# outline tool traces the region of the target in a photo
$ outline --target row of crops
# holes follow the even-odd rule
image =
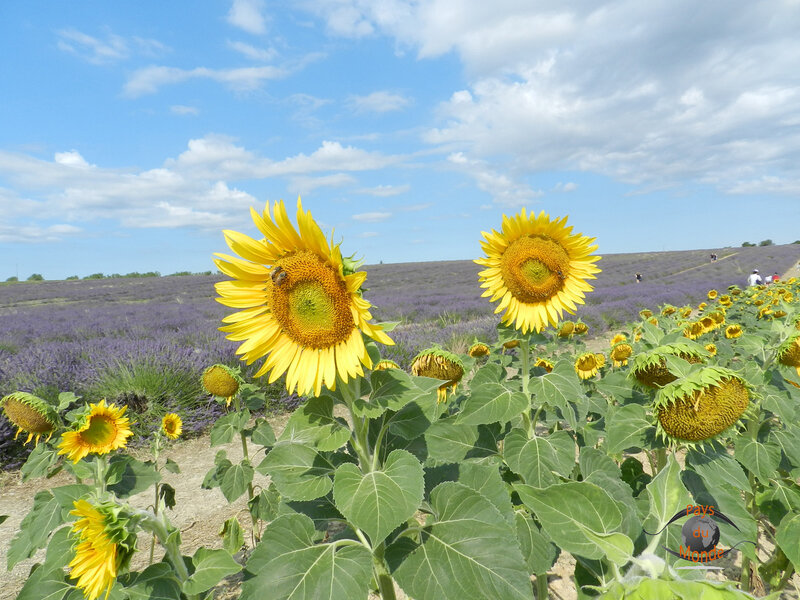
[[[485,296],[502,314],[495,343],[477,342],[462,354],[434,346],[416,353],[407,371],[385,356],[393,343],[393,325],[375,323],[361,291],[366,275],[326,239],[310,215],[298,205],[296,229],[281,202],[253,218],[264,240],[224,231],[233,255],[219,254],[215,264],[231,278],[216,285],[221,303],[231,308],[221,326],[243,361],[256,367],[247,378],[225,364],[206,368],[201,383],[228,411],[211,428],[211,445],[241,440],[244,459],[235,463],[221,450],[203,482],[232,502],[247,497],[248,514],[222,523],[222,545],[183,556],[179,532],[169,521],[176,493],[161,475],[181,468],[161,453],[181,432],[181,414],[167,414],[154,434],[151,460],[139,461],[124,452],[133,432],[124,408],[102,402],[83,402],[67,389],[54,403],[21,391],[4,396],[1,407],[23,436],[39,443],[21,470],[26,479],[66,470],[76,483],[39,492],[8,552],[9,567],[45,548],[46,554],[21,591],[18,598],[181,598],[209,598],[225,578],[240,577],[242,598],[313,599],[396,598],[398,589],[414,600],[481,598],[524,599],[549,597],[547,574],[563,554],[574,558],[573,580],[579,597],[626,598],[776,598],[792,586],[800,559],[800,431],[797,403],[800,393],[800,282],[792,279],[765,287],[712,289],[700,305],[653,305],[620,331],[602,352],[587,349],[585,321],[563,317],[579,308],[598,269],[592,241],[544,214],[504,217],[502,230],[485,233],[479,278]],[[258,413],[266,399],[251,377],[285,381],[287,391],[306,397],[279,434]],[[150,565],[138,572],[128,569],[133,553],[150,551]],[[154,498],[151,510],[133,509],[127,499],[141,492]],[[159,551],[136,547],[136,534],[150,532]],[[713,569],[714,563],[735,558],[735,578]]]

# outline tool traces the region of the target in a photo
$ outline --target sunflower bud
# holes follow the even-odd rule
[[[15,439],[23,432],[28,434],[25,444],[35,438],[34,445],[38,444],[41,435],[47,435],[48,441],[58,425],[58,417],[56,411],[44,400],[26,392],[15,392],[0,399],[0,406],[8,419],[17,429]]]
[[[202,375],[202,385],[206,392],[212,395],[225,398],[229,404],[231,398],[236,395],[242,382],[241,378],[235,370],[225,365],[220,364],[216,364],[207,368]]]

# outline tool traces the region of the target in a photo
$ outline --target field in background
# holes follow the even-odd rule
[[[94,401],[103,398],[153,413],[153,419],[168,410],[181,410],[187,433],[201,431],[221,413],[220,407],[202,394],[198,379],[205,366],[219,362],[237,366],[236,343],[227,341],[217,329],[221,318],[232,310],[215,302],[213,283],[224,277],[199,275],[0,284],[0,396],[19,389],[43,396],[56,396],[61,391],[70,391]],[[576,317],[589,324],[592,336],[637,319],[641,308],[655,308],[666,303],[679,306],[701,302],[710,288],[724,290],[730,285],[744,286],[747,274],[756,267],[764,274],[786,271],[800,260],[800,245],[776,246],[651,253],[607,255],[598,263],[603,271]],[[436,342],[455,351],[464,351],[474,338],[489,342],[496,340],[497,317],[478,285],[479,266],[469,261],[369,265],[365,295],[376,307],[372,313],[377,320],[402,322],[392,335],[397,344],[383,351],[405,368],[422,346]],[[0,414],[0,464],[17,465],[20,457],[8,455],[20,446],[12,442],[13,430]],[[284,397],[279,381],[269,389],[278,404],[297,402]],[[242,366],[247,376],[259,365]],[[642,273],[643,283],[635,283],[635,272]],[[710,263],[709,253],[716,252],[719,260]]]

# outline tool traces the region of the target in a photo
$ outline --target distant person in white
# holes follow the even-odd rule
[[[760,277],[758,269],[754,269],[752,273],[748,276],[747,281],[748,286],[753,286],[758,285],[762,283],[762,278]]]
[[[772,277],[773,276],[769,275],[767,277],[766,275],[764,282],[768,285],[772,283]]]

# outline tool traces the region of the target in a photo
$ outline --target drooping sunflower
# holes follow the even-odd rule
[[[581,379],[585,380],[590,378],[597,374],[599,369],[598,361],[596,355],[593,353],[585,353],[578,356],[575,361],[574,366],[576,372]]]
[[[759,298],[753,300],[752,304],[756,306],[760,306],[764,304],[764,300]]]
[[[264,362],[254,376],[259,377],[269,373],[269,383],[273,382],[285,373],[287,391],[319,395],[323,385],[335,390],[337,376],[345,382],[364,374],[363,367],[373,368],[361,333],[388,346],[394,344],[379,325],[371,323],[370,303],[361,297],[361,288],[366,278],[366,272],[356,272],[357,262],[343,258],[339,245],[327,240],[309,212],[304,210],[298,197],[297,221],[299,232],[290,222],[283,201],[275,203],[271,212],[268,205],[261,216],[251,208],[252,220],[265,238],[259,241],[229,229],[223,232],[228,244],[241,258],[219,254],[214,262],[221,271],[234,279],[215,284],[221,304],[242,310],[223,318],[228,339],[243,342],[236,351],[248,365],[264,356]]]
[[[679,380],[669,384],[658,391],[654,404],[654,411],[657,421],[657,431],[665,441],[674,445],[681,444],[692,446],[713,440],[727,429],[737,423],[750,405],[750,391],[748,385],[733,371],[719,367],[706,367]]]
[[[610,354],[614,367],[619,367],[627,365],[628,359],[633,354],[633,349],[631,345],[626,342],[620,342],[613,347]]]
[[[699,321],[689,323],[684,329],[683,332],[684,337],[694,340],[701,336],[706,330],[705,326]]]
[[[764,306],[759,309],[757,316],[758,319],[770,318],[773,314],[773,310],[768,306]]]
[[[559,327],[557,333],[558,337],[562,338],[566,338],[570,337],[574,334],[575,328],[575,323],[571,321],[564,321]]]
[[[726,327],[725,332],[725,338],[732,339],[737,338],[741,336],[743,332],[743,330],[741,326],[737,324],[733,324]]]
[[[226,399],[226,405],[230,405],[233,398],[238,392],[243,381],[237,370],[222,364],[215,364],[206,368],[201,377],[201,382],[204,389],[208,394]]]
[[[708,291],[707,296],[708,300],[712,300],[716,299],[718,295],[718,291],[714,289]]]
[[[702,325],[705,332],[709,332],[717,328],[717,324],[711,316],[705,316],[699,321]]]
[[[167,437],[171,439],[176,439],[182,434],[182,420],[178,414],[174,413],[167,413],[162,419],[162,430]]]
[[[701,302],[698,306],[698,311],[701,312],[705,310],[707,306],[707,303],[705,302]]]
[[[675,307],[671,305],[666,305],[662,308],[661,312],[662,316],[669,316],[676,313],[678,309]]]
[[[381,359],[373,368],[374,371],[386,370],[391,369],[400,369],[399,365],[394,361],[390,359]]]
[[[594,354],[596,355],[595,356],[598,369],[602,368],[605,366],[606,362],[606,358],[604,354],[599,352]]]
[[[59,454],[64,454],[75,463],[91,453],[101,455],[126,446],[128,438],[133,434],[128,417],[123,416],[128,406],[118,407],[112,403],[108,405],[103,401],[89,405],[86,411],[76,422],[73,430],[63,433],[59,448]]]
[[[77,580],[76,586],[82,590],[85,598],[95,600],[104,592],[108,594],[118,574],[127,567],[135,550],[136,534],[126,527],[128,520],[121,517],[119,508],[115,503],[109,502],[94,505],[85,500],[81,499],[74,502],[74,509],[70,514],[79,517],[72,526],[71,533],[77,540],[74,559],[68,564],[71,569],[70,577]]]
[[[725,314],[720,310],[712,312],[707,315],[712,318],[717,325],[718,326],[722,326],[725,322]]]
[[[677,376],[671,372],[667,366],[666,356],[671,355],[685,360],[691,364],[703,363],[705,351],[699,344],[687,340],[663,345],[646,352],[638,354],[633,361],[629,376],[637,385],[647,388],[660,388],[676,380]]]
[[[445,383],[438,388],[437,395],[439,402],[445,402],[448,391],[454,392],[464,373],[464,367],[459,357],[454,354],[436,347],[432,347],[419,353],[412,362],[411,371],[413,375],[445,380]]]
[[[715,356],[717,353],[717,348],[715,344],[714,343],[710,343],[705,345],[706,350],[711,356]]]
[[[653,316],[653,312],[648,309],[644,309],[639,312],[640,317],[643,319],[648,319]]]
[[[688,318],[691,314],[693,309],[689,306],[685,306],[680,309],[680,314],[682,318]]]
[[[469,356],[474,358],[481,357],[489,355],[490,351],[489,346],[481,342],[474,342],[470,347],[468,351]]]
[[[782,310],[775,310],[772,316],[775,318],[781,318],[785,317],[788,313],[786,311]]]
[[[617,344],[622,342],[626,342],[627,338],[626,334],[622,333],[617,333],[619,334],[614,335],[609,344],[612,348]]]
[[[796,333],[790,337],[778,347],[777,354],[778,362],[783,365],[793,367],[800,369],[800,333]]]
[[[742,294],[742,290],[736,286],[733,286],[729,287],[729,294],[732,296],[739,296]]]
[[[565,311],[574,315],[577,304],[584,304],[585,293],[594,289],[587,281],[601,271],[594,264],[602,257],[590,255],[598,246],[592,245],[595,239],[578,234],[571,234],[572,227],[566,227],[567,217],[553,220],[543,211],[537,216],[523,208],[520,213],[510,218],[504,215],[501,232],[484,233],[481,245],[487,256],[474,261],[485,268],[478,275],[484,289],[483,297],[490,297],[491,303],[500,300],[495,313],[504,312],[502,322],[526,333],[532,330],[538,332],[549,324],[555,327]]]
[[[550,361],[541,357],[537,357],[535,361],[533,366],[542,368],[548,373],[552,372],[553,368],[554,368],[554,364]]]
[[[45,401],[31,394],[17,391],[10,394],[0,399],[0,405],[6,417],[17,429],[14,440],[23,432],[28,434],[25,444],[34,439],[34,445],[37,445],[42,435],[46,435],[48,441],[58,426],[58,416],[54,408]]]
[[[503,343],[503,348],[504,350],[517,348],[520,344],[520,340],[510,340]]]
[[[588,333],[589,328],[587,324],[581,321],[575,323],[574,333],[577,335],[583,335]]]
[[[649,323],[655,326],[658,326],[658,319],[655,317],[650,317],[648,320]]]

